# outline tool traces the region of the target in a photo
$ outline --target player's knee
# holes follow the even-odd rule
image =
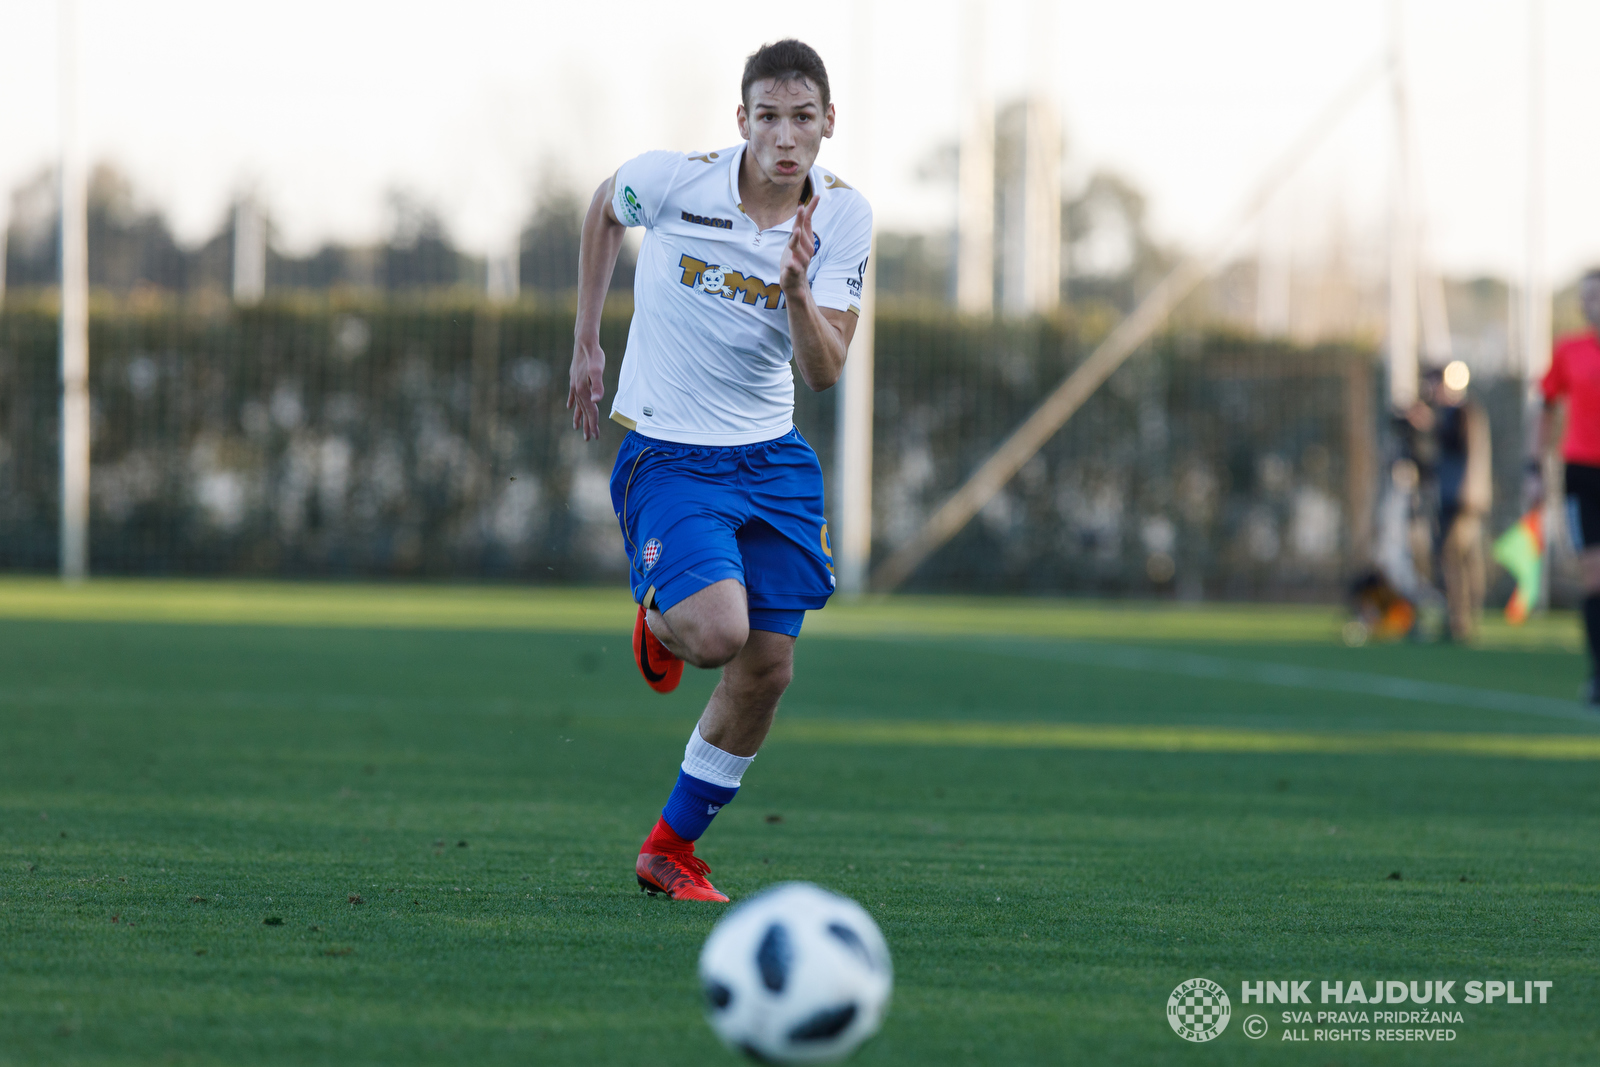
[[[688,643],[688,650],[691,654],[691,662],[702,668],[714,668],[723,666],[734,659],[745,646],[749,635],[748,625],[741,621],[728,621],[701,628]]]
[[[785,657],[780,660],[771,661],[763,666],[756,676],[757,682],[766,696],[775,701],[780,697],[792,681],[793,673],[792,657]]]
[[[741,682],[753,699],[761,703],[776,703],[790,684],[793,674],[793,659],[786,649],[783,654],[763,657],[741,665]]]

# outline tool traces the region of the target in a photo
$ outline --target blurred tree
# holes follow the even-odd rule
[[[88,234],[90,285],[120,293],[151,287],[181,291],[188,285],[188,256],[176,242],[164,218],[156,211],[140,208],[129,179],[109,163],[99,163],[91,173],[88,190]],[[8,285],[16,288],[51,286],[58,282],[59,190],[54,169],[45,169],[15,190],[6,248]]]
[[[58,207],[59,185],[53,168],[43,168],[30,179],[15,188],[12,193],[7,238],[5,245],[7,287],[14,289],[55,285],[59,276]]]
[[[187,287],[187,258],[172,235],[164,218],[157,211],[143,210],[137,205],[131,181],[113,166],[103,162],[92,169],[88,187],[89,285],[122,294],[145,286],[177,291]]]
[[[1147,197],[1127,179],[1110,171],[1097,171],[1077,196],[1063,200],[1062,219],[1064,251],[1063,296],[1068,303],[1094,301],[1107,302],[1126,314],[1176,262],[1172,254],[1158,246],[1146,228]]]
[[[457,250],[438,212],[418,196],[397,188],[387,195],[387,207],[390,217],[390,232],[381,255],[380,285],[390,291],[430,288],[446,288],[474,281],[474,264]]]
[[[876,244],[876,283],[878,297],[912,303],[948,303],[953,297],[955,241],[953,230],[929,234],[879,233]]]
[[[519,240],[519,276],[522,289],[547,294],[569,293],[576,290],[583,221],[588,205],[561,179],[547,179]],[[631,291],[636,263],[636,252],[632,241],[624,243],[610,283],[611,291]]]
[[[308,256],[298,257],[282,254],[268,246],[267,283],[269,288],[320,289],[332,288],[344,284],[355,284],[349,262],[349,250],[343,246],[327,242]]]

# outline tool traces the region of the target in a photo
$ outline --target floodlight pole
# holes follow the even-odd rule
[[[1418,398],[1417,316],[1418,300],[1409,118],[1406,98],[1402,32],[1403,6],[1401,0],[1391,0],[1391,81],[1395,131],[1395,149],[1391,214],[1388,347],[1387,360],[1389,403],[1394,410],[1409,408]]]
[[[88,532],[90,468],[90,411],[88,385],[88,309],[87,192],[79,116],[79,99],[76,0],[59,0],[60,216],[60,264],[61,487],[59,552],[61,577],[68,582],[80,582],[88,576]]]
[[[1551,302],[1549,282],[1545,268],[1544,149],[1543,0],[1530,0],[1526,183],[1524,311],[1522,318],[1524,378],[1531,396],[1551,359]]]
[[[836,396],[835,481],[835,507],[830,539],[838,591],[848,597],[859,596],[866,588],[872,537],[872,501],[875,310],[875,237],[863,270],[858,319]],[[855,179],[866,190],[871,190],[872,150],[871,34],[872,4],[865,2],[857,5],[854,74],[856,167],[860,170]]]
[[[1544,83],[1544,0],[1530,0],[1528,33],[1527,140],[1525,207],[1525,268],[1522,316],[1522,368],[1528,417],[1536,421],[1542,401],[1538,387],[1551,359],[1552,339],[1550,286],[1545,264]],[[1549,606],[1552,532],[1559,517],[1556,495],[1546,492],[1543,527],[1545,531],[1539,605]],[[1556,464],[1554,456],[1543,456],[1545,485],[1555,484]]]

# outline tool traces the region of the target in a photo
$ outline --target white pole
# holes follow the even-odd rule
[[[1526,254],[1522,317],[1522,363],[1525,391],[1525,408],[1530,419],[1536,418],[1540,403],[1539,384],[1552,356],[1551,296],[1545,261],[1544,158],[1544,0],[1529,0],[1528,113],[1525,240]],[[1549,606],[1553,532],[1559,519],[1558,495],[1546,492],[1542,527],[1545,532],[1539,605]],[[1558,469],[1554,456],[1544,456],[1545,485],[1554,485]]]
[[[520,236],[514,236],[500,252],[490,252],[486,258],[486,295],[491,302],[503,303],[515,301],[519,292]]]
[[[958,164],[957,271],[957,306],[962,313],[989,317],[994,311],[994,198],[995,152],[994,103],[988,87],[987,61],[987,6],[980,0],[966,0],[964,32],[959,46],[962,50],[963,98]]]
[[[1281,196],[1263,210],[1259,221],[1255,326],[1258,336],[1274,338],[1285,337],[1290,333],[1292,292],[1293,244],[1291,213],[1286,210]]]
[[[1531,0],[1529,14],[1528,127],[1526,171],[1526,253],[1524,289],[1525,310],[1522,318],[1524,375],[1531,397],[1547,367],[1551,354],[1551,296],[1545,261],[1544,158],[1544,105],[1543,0]]]
[[[267,224],[253,197],[242,197],[234,207],[234,304],[258,304],[267,292]]]
[[[1024,153],[1024,260],[1023,283],[1029,313],[1049,312],[1060,306],[1061,258],[1061,151],[1060,120],[1054,105],[1051,73],[1054,56],[1055,0],[1034,0],[1026,31],[1029,35],[1029,91],[1025,118]]]
[[[8,203],[4,197],[0,195],[0,306],[3,306],[6,287],[6,258],[7,254],[9,226]]]
[[[60,573],[69,582],[83,581],[88,575],[88,532],[90,464],[90,412],[88,386],[88,305],[87,194],[79,115],[76,0],[59,0],[59,68],[61,220],[60,239],[61,280],[60,369],[62,386],[61,441]]]
[[[233,298],[237,304],[252,305],[260,302],[264,295],[266,275],[266,230],[265,221],[253,197],[240,198],[235,210],[233,279]]]
[[[1432,365],[1441,366],[1453,360],[1454,354],[1443,277],[1430,262],[1418,270],[1419,301],[1422,348]],[[1425,258],[1418,255],[1419,263]]]
[[[1409,407],[1418,396],[1417,323],[1417,298],[1410,132],[1406,98],[1402,32],[1403,0],[1391,0],[1391,74],[1396,137],[1390,246],[1389,332],[1388,343],[1388,384],[1390,405],[1397,409]]]
[[[860,315],[845,366],[839,399],[837,452],[838,530],[833,543],[839,590],[847,596],[857,596],[866,589],[871,551],[872,519],[872,472],[874,377],[875,254],[869,256],[862,291]]]
[[[843,372],[836,403],[836,516],[831,537],[838,590],[848,597],[858,596],[866,587],[872,540],[872,475],[874,379],[875,239],[864,272],[858,320]],[[871,192],[873,95],[871,89],[872,3],[858,4],[853,90],[856,95],[854,125],[856,179],[865,191]]]

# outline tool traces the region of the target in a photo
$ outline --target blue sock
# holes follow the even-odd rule
[[[693,841],[699,838],[709,826],[717,812],[734,798],[739,788],[720,786],[700,779],[680,770],[679,776],[663,810],[662,815],[674,832],[686,840]]]

